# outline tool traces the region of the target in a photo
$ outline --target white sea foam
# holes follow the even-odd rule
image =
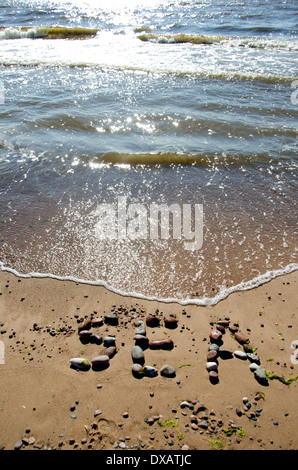
[[[181,299],[173,298],[160,298],[156,296],[147,296],[135,291],[123,291],[114,286],[111,286],[103,280],[91,281],[92,280],[81,279],[74,276],[60,276],[49,273],[38,273],[34,272],[28,273],[21,273],[14,269],[6,266],[0,260],[0,271],[9,272],[18,277],[23,278],[49,278],[61,281],[69,281],[77,283],[103,287],[116,294],[127,297],[134,297],[140,299],[152,301],[158,301],[164,303],[177,303],[184,306],[188,305],[209,306],[215,305],[226,298],[232,293],[250,290],[267,283],[276,278],[293,272],[298,270],[298,263],[292,263],[281,269],[268,271],[255,277],[248,281],[244,281],[234,286],[227,288],[224,285],[214,297],[190,298]]]

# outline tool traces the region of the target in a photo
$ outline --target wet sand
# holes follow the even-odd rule
[[[206,368],[208,348],[210,344],[209,335],[221,321],[226,321],[221,347],[233,351],[244,351],[244,346],[237,341],[228,326],[236,324],[261,362],[261,367],[286,380],[297,376],[298,370],[291,345],[298,337],[297,312],[297,272],[277,278],[255,289],[232,294],[214,306],[183,306],[172,303],[161,303],[117,295],[101,287],[45,278],[20,278],[8,272],[0,272],[0,339],[4,348],[4,363],[0,364],[0,446],[6,450],[21,446],[21,451],[29,449],[98,449],[122,451],[122,449],[151,451],[228,449],[243,450],[289,450],[298,448],[297,423],[297,379],[288,385],[277,379],[269,380],[267,386],[260,384],[249,367],[250,361],[233,357],[229,359],[218,358],[218,383],[211,383]],[[77,331],[87,319],[117,315],[119,325],[92,326],[90,330],[104,337],[115,334],[117,352],[105,370],[78,371],[70,367],[70,358],[81,357],[89,360],[105,353],[105,346],[92,343],[82,344]],[[131,350],[135,343],[136,321],[145,320],[151,315],[158,316],[160,323],[158,327],[146,326],[146,334],[150,341],[171,339],[175,346],[170,350],[145,349],[145,366],[154,366],[158,371],[158,376],[135,378],[131,371],[132,363]],[[160,376],[160,369],[167,364],[175,368],[176,376],[172,378]],[[178,321],[177,329],[166,328],[164,319],[172,314]],[[250,401],[247,406],[243,401],[244,396]]]

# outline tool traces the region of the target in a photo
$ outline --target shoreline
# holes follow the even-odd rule
[[[5,267],[3,263],[0,260],[0,273],[10,273],[21,279],[51,279],[63,282],[72,282],[79,284],[100,287],[105,289],[111,293],[125,298],[127,297],[142,301],[157,302],[163,304],[171,303],[172,304],[178,304],[182,306],[188,306],[193,305],[202,307],[209,306],[214,306],[227,298],[234,293],[255,289],[275,279],[298,271],[298,264],[294,263],[288,264],[285,268],[272,270],[268,271],[253,278],[248,281],[243,281],[227,289],[221,294],[222,290],[213,297],[194,298],[197,296],[194,296],[183,300],[175,298],[159,298],[155,296],[148,296],[135,292],[125,292],[108,285],[105,281],[98,281],[84,280],[79,278],[68,276],[60,276],[47,273],[38,273],[33,272],[25,274],[20,273],[13,268]]]
[[[0,446],[12,450],[17,442],[22,443],[21,450],[47,448],[53,449],[156,450],[180,450],[184,447],[193,450],[208,450],[214,448],[249,450],[261,449],[278,450],[298,449],[297,425],[297,380],[287,386],[279,380],[269,380],[268,386],[260,385],[249,368],[249,360],[236,357],[226,360],[218,359],[218,384],[211,383],[206,368],[210,332],[214,330],[219,320],[238,324],[239,332],[245,336],[260,359],[262,367],[279,377],[287,378],[297,376],[298,365],[291,360],[292,342],[298,340],[297,309],[296,305],[297,271],[280,276],[253,289],[231,293],[217,304],[203,306],[143,299],[120,295],[100,286],[50,278],[19,277],[9,271],[0,271],[0,341],[4,342],[5,362],[0,365],[1,388],[0,395]],[[70,367],[70,358],[83,357],[89,360],[105,352],[105,346],[92,343],[83,344],[79,339],[78,328],[88,319],[107,316],[117,315],[118,325],[104,324],[90,329],[103,337],[115,335],[117,352],[105,370],[76,371]],[[160,327],[145,327],[149,341],[171,339],[174,345],[172,350],[156,350],[149,348],[144,351],[145,365],[155,367],[159,374],[155,377],[135,378],[131,372],[132,360],[131,356],[137,321],[156,315],[160,321]],[[235,352],[244,350],[226,326],[222,336],[223,348]],[[176,376],[172,378],[160,376],[160,369],[167,364],[175,368]],[[165,318],[173,314],[179,322],[176,329],[165,328]],[[249,398],[250,408],[243,402],[243,396]]]

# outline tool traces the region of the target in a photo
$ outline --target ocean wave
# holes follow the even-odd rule
[[[239,155],[239,153],[236,155],[219,154],[211,155],[200,154],[192,155],[173,153],[126,154],[120,153],[105,153],[92,158],[93,163],[98,163],[126,165],[136,165],[153,166],[158,165],[162,166],[177,165],[181,165],[185,166],[189,165],[200,166],[225,165],[233,165],[238,166],[248,164],[267,164],[273,164],[275,160],[266,153],[253,155]],[[276,159],[276,163],[280,162],[280,159]]]
[[[145,73],[157,75],[181,76],[208,79],[213,79],[225,81],[230,81],[234,80],[270,83],[291,83],[295,78],[295,76],[288,76],[269,74],[261,74],[257,72],[246,73],[242,72],[206,70],[201,70],[184,69],[180,70],[176,67],[172,68],[158,65],[150,66],[145,66],[110,64],[89,60],[91,61],[77,59],[76,60],[65,58],[65,61],[45,58],[44,59],[36,58],[38,59],[24,57],[16,59],[12,57],[9,59],[0,59],[0,66],[5,67],[26,67],[63,68],[98,68],[102,70],[120,72],[128,72]]]
[[[101,286],[114,293],[126,297],[132,297],[152,301],[158,301],[164,303],[176,303],[184,306],[188,305],[209,306],[215,305],[226,298],[233,293],[250,290],[267,283],[276,278],[293,272],[298,270],[298,263],[292,263],[281,269],[269,271],[255,277],[248,281],[244,281],[236,285],[229,288],[223,286],[220,290],[214,297],[190,298],[181,299],[175,298],[160,298],[157,296],[147,296],[135,291],[123,291],[114,286],[109,285],[108,283],[102,280],[93,281],[84,279],[77,278],[73,276],[60,276],[49,273],[40,273],[36,272],[26,273],[21,273],[14,269],[6,266],[0,260],[0,270],[4,272],[8,272],[18,277],[25,278],[49,278],[61,281],[67,281],[90,285]]]
[[[33,39],[81,39],[91,37],[96,35],[99,30],[95,29],[78,27],[68,27],[54,26],[52,27],[39,27],[35,28],[29,27],[12,27],[6,28],[4,27],[0,29],[0,39],[4,40],[15,39],[22,39],[26,38]]]
[[[183,44],[206,45],[210,45],[222,43],[232,46],[255,48],[272,48],[292,50],[298,50],[298,43],[294,41],[288,41],[251,38],[241,38],[222,36],[215,36],[183,34],[169,35],[149,33],[144,33],[137,36],[142,42],[151,42],[161,44]]]

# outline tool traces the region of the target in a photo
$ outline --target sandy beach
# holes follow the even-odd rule
[[[298,448],[297,425],[297,381],[283,382],[276,377],[297,377],[297,362],[292,344],[298,338],[297,315],[297,272],[277,278],[255,289],[232,294],[216,305],[203,307],[161,303],[117,295],[101,287],[45,278],[19,278],[9,272],[0,272],[0,338],[4,352],[0,366],[1,387],[0,394],[0,446],[6,450],[17,448],[24,450],[30,449],[143,450],[207,450],[211,449],[260,450],[289,450]],[[145,365],[157,369],[157,376],[133,376],[131,351],[135,343],[136,323],[142,320],[146,326],[146,336],[151,346],[144,350]],[[106,353],[105,337],[115,337],[117,352],[104,370],[77,370],[70,365],[71,358],[84,358],[89,361]],[[227,360],[222,356],[215,358],[218,379],[216,383],[210,380],[206,367],[208,350],[212,341],[209,334],[215,331],[222,334],[220,348],[233,354]],[[259,382],[250,368],[251,359],[236,357],[234,352],[246,350],[258,356],[261,368],[268,370],[276,376],[267,385]],[[78,330],[85,330],[101,336],[102,344],[82,340]],[[171,365],[175,370],[175,377],[163,377],[159,371],[165,365]],[[173,348],[156,349],[156,342],[171,339]],[[176,328],[170,328],[166,321],[167,317],[176,318]],[[236,330],[246,341],[245,345],[236,340]],[[157,326],[146,321],[152,316],[157,317]]]

